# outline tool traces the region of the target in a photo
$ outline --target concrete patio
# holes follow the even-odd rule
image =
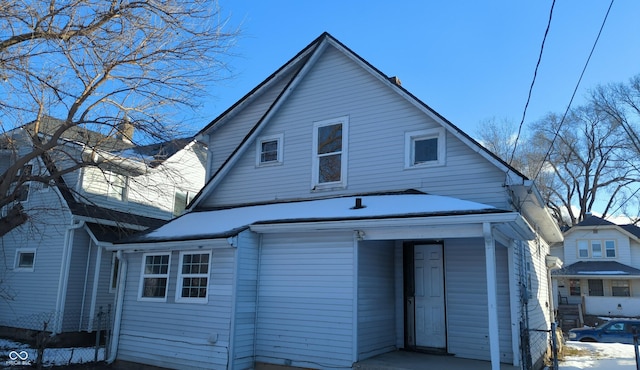
[[[413,370],[436,369],[459,370],[491,370],[491,363],[487,361],[465,359],[444,355],[437,355],[413,352],[401,351],[394,351],[355,363],[352,369],[363,370]],[[518,370],[521,368],[506,364],[501,364],[500,370]]]

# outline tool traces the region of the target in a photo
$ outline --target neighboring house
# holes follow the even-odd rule
[[[350,369],[356,362],[397,349],[435,351],[457,357],[490,361],[495,370],[503,363],[529,368],[540,365],[549,341],[552,302],[550,292],[548,244],[562,241],[562,235],[531,182],[404,89],[396,78],[387,77],[326,32],[200,132],[211,151],[208,171],[212,176],[184,215],[159,228],[114,245],[122,261],[111,355],[118,359],[174,368],[248,369],[262,363],[310,368]]]
[[[60,141],[59,148],[34,159],[22,170],[32,175],[45,175],[65,170],[87,156],[99,163],[99,167],[85,167],[74,170],[47,184],[32,181],[25,183],[23,196],[1,210],[7,213],[12,206],[22,205],[30,219],[1,238],[0,287],[7,299],[0,299],[0,327],[20,335],[20,329],[42,330],[46,321],[48,331],[67,333],[92,330],[93,320],[102,306],[104,312],[114,303],[117,263],[114,254],[103,249],[117,239],[162,224],[184,209],[188,198],[196,193],[204,184],[206,150],[192,138],[148,146],[135,146],[123,137],[110,137],[79,127],[66,132]],[[29,131],[33,132],[35,125],[30,124],[6,133],[0,139],[6,144],[0,152],[4,165],[11,163],[33,147]],[[45,138],[59,127],[60,121],[46,117],[38,126],[39,137]]]
[[[591,215],[578,224],[565,231],[565,239],[563,245],[553,249],[553,254],[564,261],[564,268],[553,272],[554,290],[560,304],[582,304],[585,314],[615,316],[640,316],[640,227],[633,225],[618,225],[596,216]]]

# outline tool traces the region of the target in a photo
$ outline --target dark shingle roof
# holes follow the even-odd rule
[[[604,219],[596,216],[591,215],[587,217],[582,221],[573,227],[586,227],[609,226],[616,226],[621,228],[627,232],[639,238],[640,238],[640,227],[633,224],[619,225]],[[570,227],[566,232],[571,229]]]
[[[617,276],[640,276],[640,270],[624,264],[614,261],[579,261],[563,268],[552,272],[553,275],[570,276],[587,276],[591,275],[616,277]]]

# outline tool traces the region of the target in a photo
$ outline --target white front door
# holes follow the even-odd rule
[[[419,347],[446,348],[445,323],[445,308],[442,245],[435,244],[415,245],[414,250],[415,272],[415,345]]]

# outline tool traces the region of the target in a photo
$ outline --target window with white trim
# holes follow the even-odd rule
[[[35,256],[36,252],[35,248],[20,248],[16,250],[16,254],[14,266],[14,271],[23,271],[30,272],[34,271],[35,260]]]
[[[584,259],[593,258],[599,259],[602,258],[617,258],[617,251],[616,244],[615,240],[604,240],[592,239],[590,240],[577,240],[577,244],[578,258]]]
[[[276,135],[272,135],[261,137],[256,141],[256,166],[264,166],[282,164],[283,160],[283,134],[278,134]]]
[[[190,203],[194,196],[192,192],[176,190],[174,197],[174,201],[173,214],[174,216],[178,216],[182,214],[186,208],[186,206]]]
[[[339,118],[314,122],[313,142],[312,187],[314,190],[327,189],[346,186],[346,179],[348,144],[348,117],[344,116]]]
[[[605,247],[605,256],[608,258],[615,258],[616,256],[616,250],[615,241],[611,240],[606,240],[604,241]]]
[[[139,295],[139,300],[157,301],[166,302],[170,265],[170,253],[155,253],[153,254],[143,254],[142,267]]]
[[[444,165],[446,149],[445,142],[445,132],[444,128],[405,132],[405,168],[416,168],[426,166]]]
[[[118,200],[123,201],[127,199],[127,176],[108,171],[105,171],[105,176],[107,183],[107,197],[113,198]]]
[[[589,257],[589,253],[588,244],[586,240],[580,240],[577,242],[578,248],[578,256],[581,258],[587,258]]]
[[[208,291],[210,270],[211,252],[191,252],[188,251],[180,253],[180,260],[176,292],[176,302],[206,303],[208,300]]]

